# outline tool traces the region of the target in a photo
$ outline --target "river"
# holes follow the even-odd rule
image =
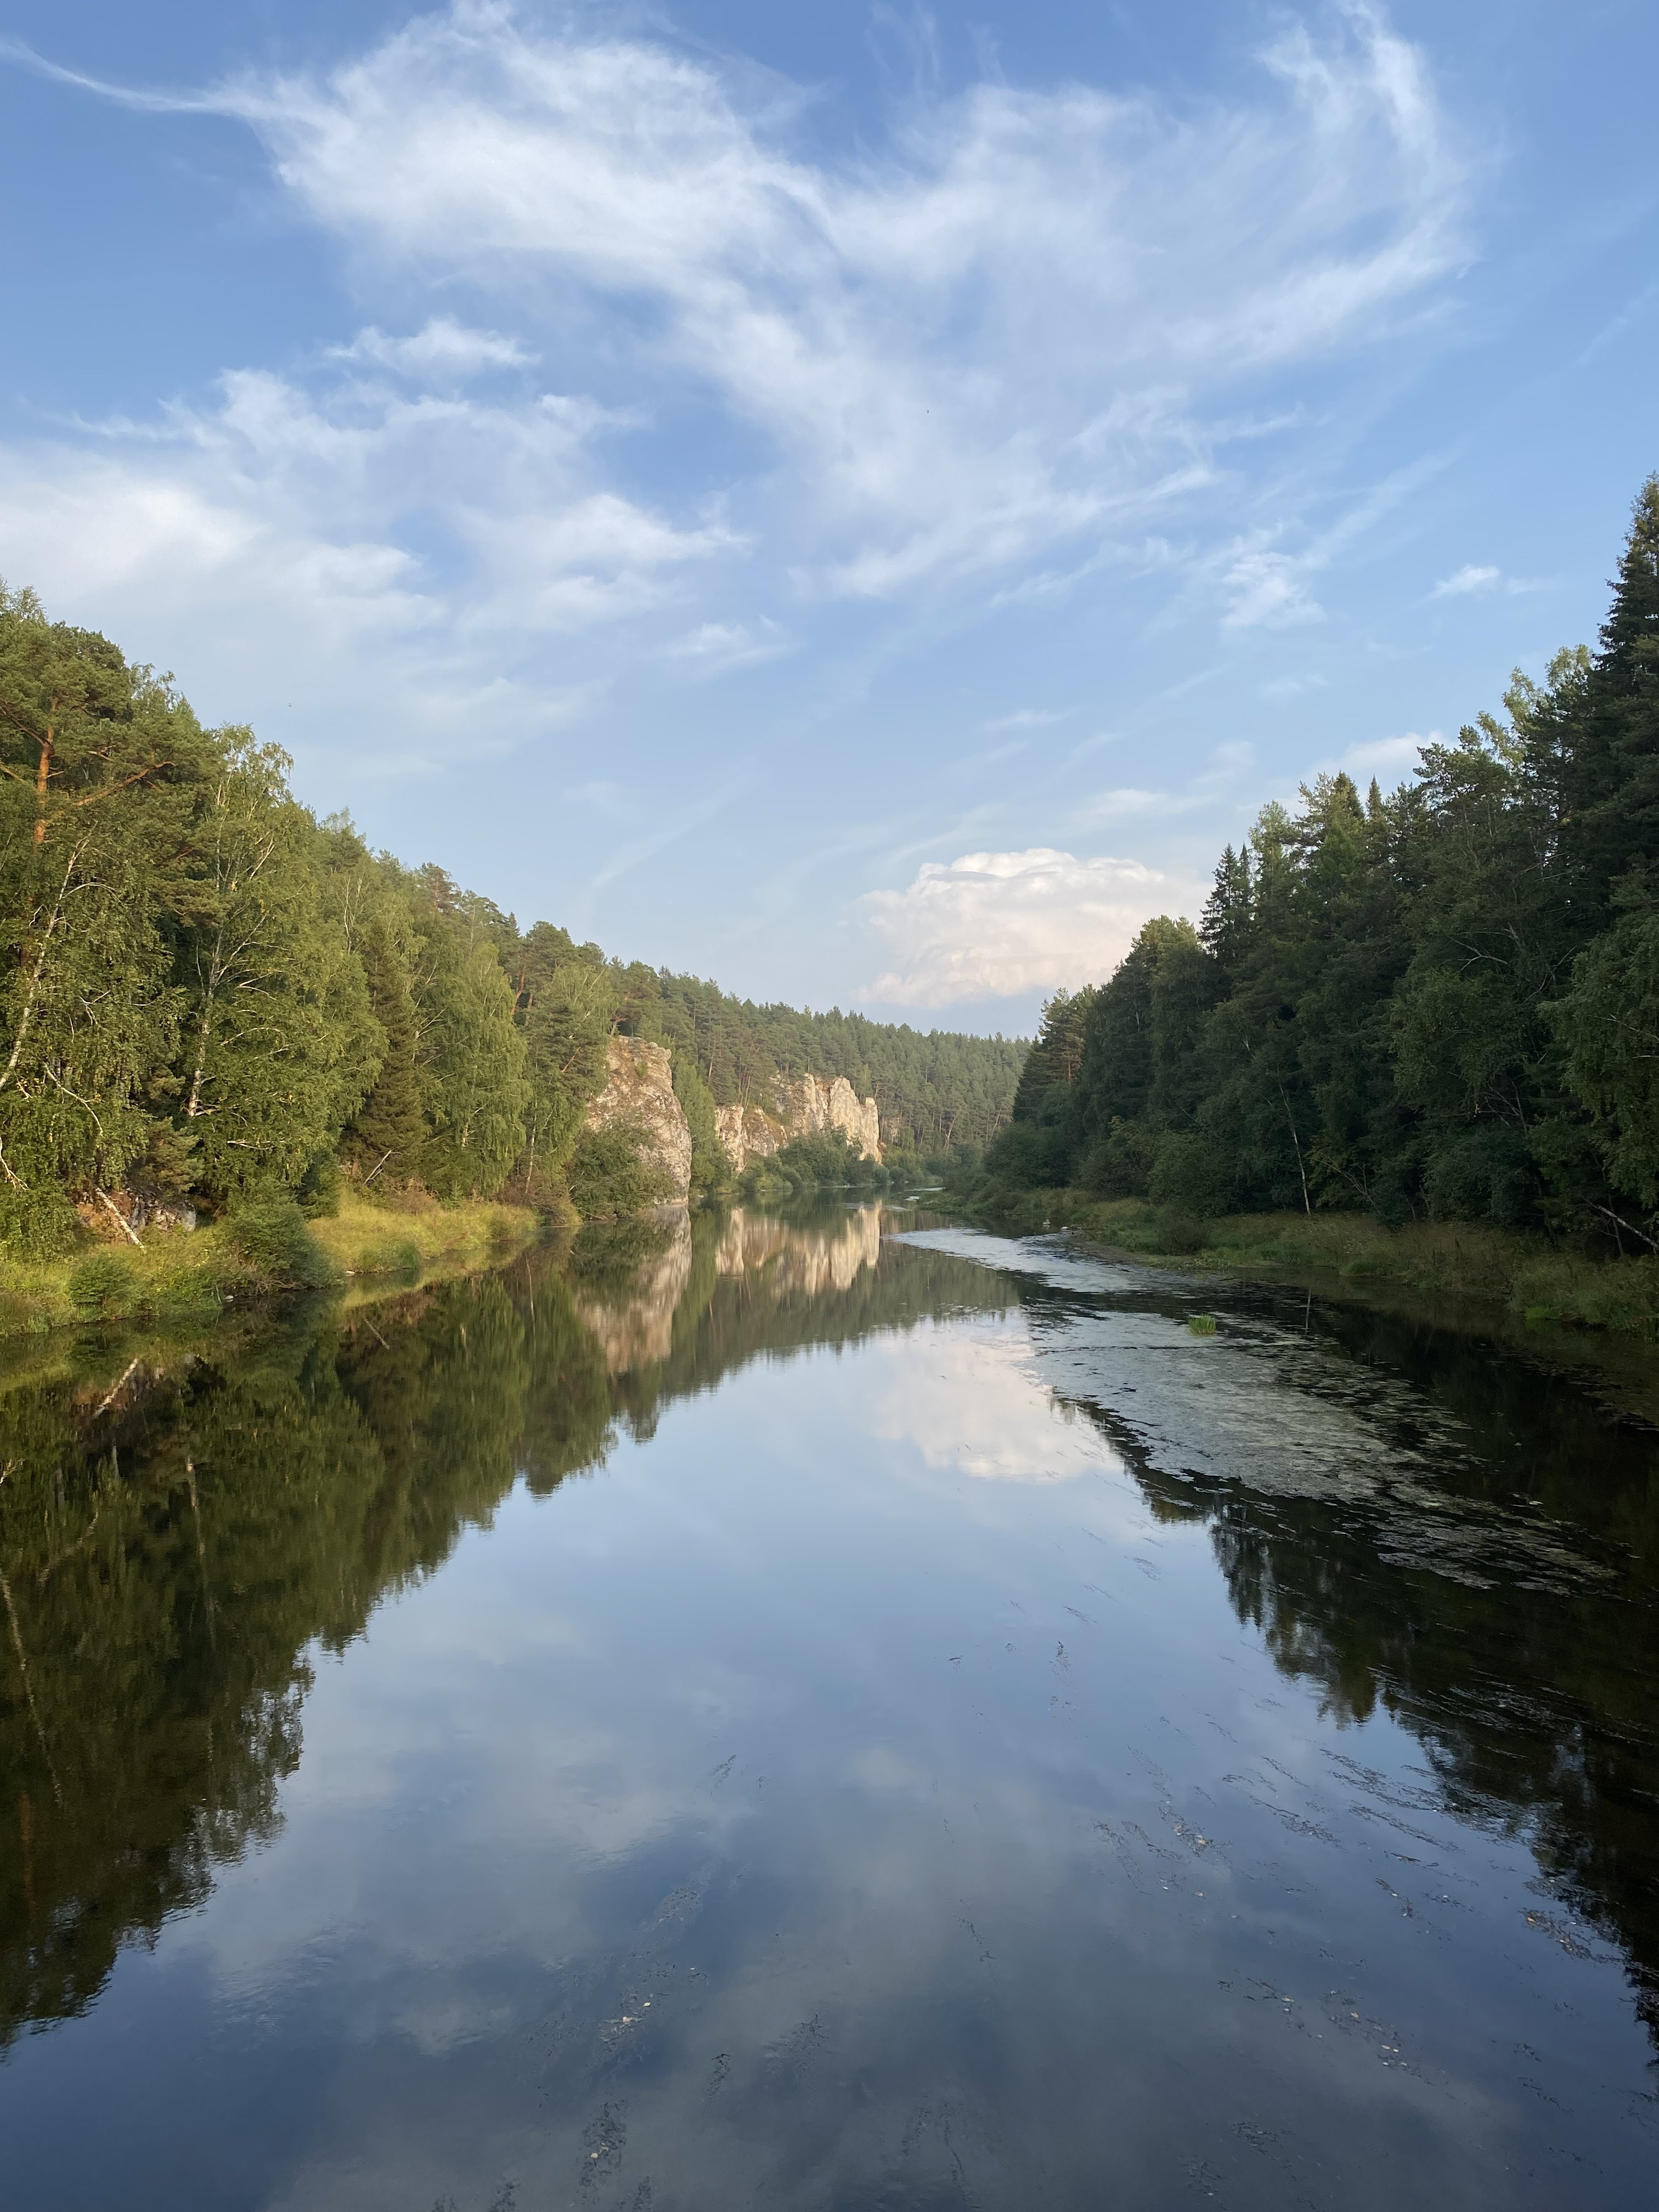
[[[88,1342],[11,1358],[0,1412],[0,2190],[9,2212],[876,2212],[1149,2208],[1649,2207],[1659,2147],[1659,1433],[1514,1346],[1327,1299],[1205,1284],[870,1206],[593,1233],[489,1275],[173,1342]]]

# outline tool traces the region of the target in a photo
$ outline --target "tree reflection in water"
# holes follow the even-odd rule
[[[753,1357],[843,1341],[968,1306],[1002,1311],[1018,1291],[988,1272],[881,1243],[879,1209],[833,1207],[788,1219],[741,1212],[584,1232],[569,1250],[538,1249],[503,1273],[434,1285],[372,1308],[316,1311],[279,1328],[230,1330],[184,1350],[158,1341],[82,1346],[70,1373],[15,1381],[0,1401],[0,1805],[10,1837],[0,1851],[0,2039],[87,2008],[125,1942],[152,1942],[166,1917],[204,1899],[214,1871],[276,1833],[279,1784],[295,1769],[313,1651],[338,1652],[361,1633],[379,1602],[441,1565],[466,1527],[485,1525],[520,1473],[537,1495],[602,1463],[618,1431],[648,1437],[665,1401],[704,1389]]]
[[[1038,1340],[1087,1311],[1158,1308],[1156,1285],[1092,1301],[951,1255],[884,1242],[879,1207],[781,1215],[744,1211],[585,1232],[570,1249],[536,1250],[501,1273],[430,1286],[392,1302],[239,1328],[185,1347],[157,1341],[82,1346],[66,1371],[15,1380],[0,1401],[0,2039],[86,2009],[125,1942],[153,1941],[166,1917],[203,1899],[215,1871],[276,1832],[279,1786],[296,1766],[313,1654],[343,1649],[383,1599],[440,1567],[466,1527],[485,1525],[520,1475],[537,1496],[602,1464],[617,1437],[648,1437],[664,1407],[755,1359],[1021,1304]],[[1407,1322],[1332,1308],[1318,1322],[1328,1370],[1402,1380],[1396,1443],[1432,1473],[1437,1517],[1416,1528],[1398,1494],[1356,1479],[1339,1490],[1170,1462],[1130,1415],[1066,1385],[1057,1393],[1105,1431],[1160,1517],[1207,1522],[1234,1610],[1259,1628],[1282,1672],[1317,1681],[1329,1710],[1361,1718],[1380,1700],[1425,1747],[1431,1796],[1465,1820],[1524,1833],[1556,1892],[1624,1948],[1650,2028],[1659,2031],[1659,1890],[1656,1890],[1655,1576],[1659,1557],[1659,1462],[1650,1432],[1613,1421],[1583,1393],[1476,1344]],[[1421,1546],[1487,1543],[1521,1518],[1550,1541],[1449,1572]]]

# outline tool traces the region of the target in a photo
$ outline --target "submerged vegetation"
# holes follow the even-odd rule
[[[1012,1041],[951,1036],[735,1000],[705,981],[616,961],[545,921],[527,928],[433,865],[412,869],[370,849],[345,817],[319,822],[290,794],[287,757],[244,728],[204,729],[176,688],[94,633],[49,620],[33,593],[0,588],[0,1302],[46,1316],[211,1300],[257,1284],[306,1284],[469,1241],[489,1200],[550,1216],[632,1210],[661,1194],[625,1132],[586,1129],[586,1108],[605,1085],[608,1040],[622,1033],[665,1043],[694,1140],[693,1189],[712,1190],[732,1180],[714,1130],[717,1106],[769,1099],[781,1078],[843,1075],[879,1103],[884,1135],[902,1153],[987,1143],[1008,1116],[1023,1048]],[[450,1228],[434,1225],[431,1202],[463,1210]]]
[[[1304,1266],[1481,1291],[1531,1313],[1655,1332],[1659,1318],[1659,477],[1641,491],[1598,648],[1560,653],[1542,687],[1516,674],[1501,720],[1490,714],[1423,751],[1416,775],[1389,795],[1328,774],[1304,787],[1300,811],[1266,805],[1241,848],[1224,851],[1200,921],[1150,921],[1108,981],[1051,1000],[1019,1081],[1011,1123],[960,1190],[983,1212],[1016,1226],[1073,1222],[1128,1249]]]

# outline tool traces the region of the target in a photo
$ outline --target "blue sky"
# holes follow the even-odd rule
[[[1292,8],[1176,4],[785,8],[747,0],[575,8],[9,0],[0,82],[5,317],[0,323],[0,574],[173,671],[206,718],[249,722],[293,752],[300,794],[413,861],[433,857],[512,909],[750,993],[955,1026],[1025,1028],[1048,988],[1106,973],[1147,913],[1196,909],[1220,844],[1322,766],[1398,779],[1421,741],[1496,703],[1510,672],[1593,634],[1636,486],[1658,462],[1659,175],[1651,116],[1659,11],[1624,0]]]

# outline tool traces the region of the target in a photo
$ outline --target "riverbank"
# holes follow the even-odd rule
[[[1659,1257],[1594,1260],[1516,1232],[1464,1222],[1417,1222],[1390,1231],[1364,1215],[1273,1212],[1201,1220],[1138,1200],[1103,1200],[1082,1191],[1054,1188],[957,1200],[986,1226],[1016,1236],[1064,1227],[1106,1249],[1154,1261],[1227,1273],[1394,1285],[1424,1296],[1482,1300],[1528,1323],[1548,1323],[1659,1340]]]
[[[154,1230],[141,1243],[100,1241],[56,1261],[30,1262],[0,1255],[0,1339],[40,1336],[95,1322],[193,1322],[299,1290],[336,1290],[351,1294],[470,1271],[507,1257],[539,1234],[540,1218],[531,1210],[487,1200],[395,1211],[347,1193],[335,1215],[308,1220],[291,1201],[280,1200],[196,1231]]]

